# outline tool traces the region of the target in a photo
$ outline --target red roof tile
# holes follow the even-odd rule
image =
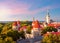
[[[39,22],[38,21],[38,20],[32,22],[32,27],[35,28],[40,28],[41,27]]]
[[[51,26],[57,28],[60,26],[60,24],[48,24],[48,26]]]
[[[27,26],[24,26],[19,29],[21,30],[27,29]]]

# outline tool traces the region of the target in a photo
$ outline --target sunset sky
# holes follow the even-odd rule
[[[40,21],[44,21],[45,19],[45,17],[47,13],[47,9],[49,9],[49,12],[52,20],[53,19],[55,21],[60,21],[60,0],[0,0],[0,21],[7,21],[20,20],[27,20],[31,21],[33,17],[36,19],[38,19]]]

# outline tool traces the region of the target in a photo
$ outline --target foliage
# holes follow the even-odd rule
[[[9,23],[0,23],[0,43],[16,43],[17,40],[21,38],[24,39],[25,39],[25,33],[22,29],[22,31],[18,31],[12,30],[12,22],[7,22]],[[20,26],[21,24],[21,28],[23,26],[27,26],[27,33],[31,33],[31,22],[26,21],[22,21],[24,22],[21,22]]]
[[[23,30],[21,30],[20,33],[20,38],[25,39],[25,34]]]
[[[48,35],[44,36],[43,35],[42,43],[60,43],[60,35],[52,34],[51,33],[47,36]]]
[[[8,26],[4,25],[3,29],[2,30],[1,34],[7,34],[8,28]]]
[[[29,25],[28,24],[26,32],[29,34],[31,34],[31,26]]]
[[[3,41],[1,37],[0,39],[0,43],[5,43],[4,39]]]
[[[32,25],[30,24],[33,22],[29,21],[22,21],[21,23],[21,27],[24,26]]]
[[[13,40],[15,41],[20,38],[20,33],[17,31],[11,31],[7,33],[7,36],[12,37]]]
[[[6,43],[17,43],[13,41],[12,37],[6,37],[5,40]]]
[[[4,39],[0,38],[0,43],[15,43],[17,42],[13,41],[11,37],[7,37],[3,40]]]
[[[12,28],[12,22],[9,22],[5,24],[9,27],[7,28],[10,29]]]
[[[41,33],[44,34],[48,32],[53,32],[51,31],[57,32],[57,29],[50,26],[51,27],[45,27],[44,30],[43,29]]]
[[[3,26],[4,25],[0,24],[0,33],[1,33]]]
[[[6,38],[6,34],[1,34],[1,36],[0,37],[4,40]]]

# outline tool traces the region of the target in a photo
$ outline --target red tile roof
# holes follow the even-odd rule
[[[28,29],[27,28],[27,26],[24,26],[19,29],[20,30]]]
[[[60,32],[52,32],[52,34],[60,35]]]
[[[18,26],[16,25],[20,24],[20,21],[14,21],[12,25],[14,26]]]
[[[44,36],[49,36],[50,33],[54,35],[54,34],[58,36],[59,34],[60,36],[60,32],[52,32],[44,34]]]
[[[56,28],[60,27],[60,24],[54,24],[56,23],[52,24],[48,24],[48,26],[51,26]]]
[[[32,22],[32,27],[35,28],[40,28],[41,27],[39,22],[38,21],[38,20]]]

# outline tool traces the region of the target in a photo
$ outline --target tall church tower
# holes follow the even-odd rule
[[[41,36],[40,35],[40,29],[41,27],[38,20],[35,20],[33,17],[32,28],[31,33],[33,37]]]
[[[50,22],[50,18],[49,11],[47,11],[46,19],[46,23],[49,24]]]

